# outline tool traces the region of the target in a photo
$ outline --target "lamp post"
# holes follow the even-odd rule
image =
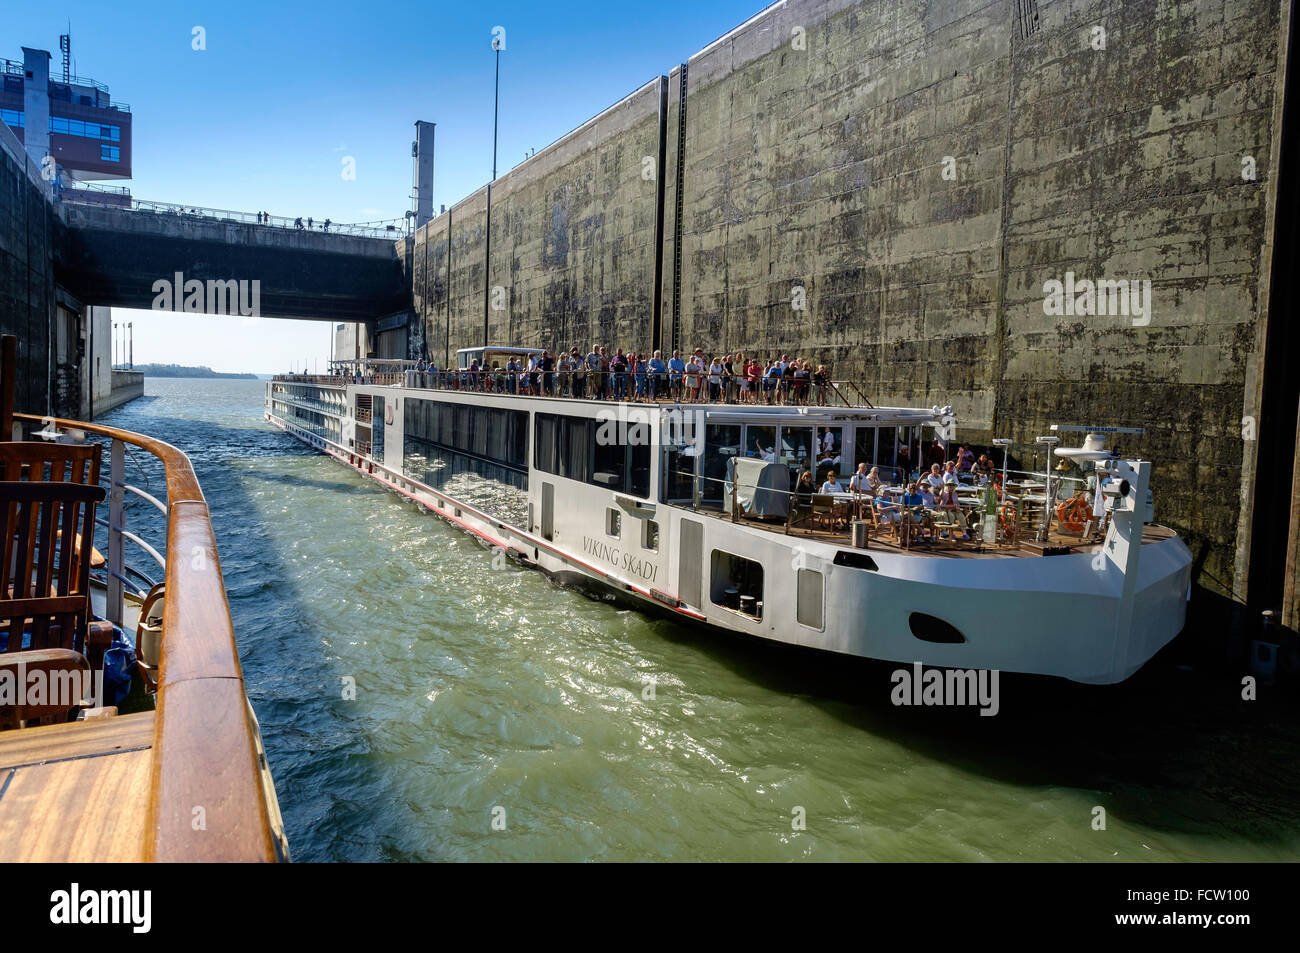
[[[494,130],[492,180],[488,183],[486,201],[485,266],[484,324],[483,345],[485,349],[489,346],[490,271],[491,221],[491,206],[492,184],[497,176],[498,116],[499,118],[499,65],[504,33],[493,32],[492,46],[495,55],[494,106]]]
[[[1052,469],[1051,465],[1052,447],[1060,442],[1060,438],[1053,436],[1040,436],[1036,438],[1036,443],[1046,446],[1047,456],[1045,468],[1045,491],[1044,514],[1043,522],[1038,534],[1038,540],[1045,543],[1049,537],[1052,513],[1053,498],[1052,489]]]

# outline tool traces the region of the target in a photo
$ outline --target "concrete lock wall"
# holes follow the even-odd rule
[[[7,127],[0,123],[0,333],[17,335],[18,351],[15,410],[43,414],[49,413],[53,375],[51,329],[55,312],[55,295],[53,275],[53,211],[37,165],[27,157],[20,144]]]
[[[505,176],[493,188],[492,282],[509,290],[509,309],[489,312],[493,342],[585,349],[592,341],[639,349],[652,343],[654,194],[640,182],[638,161],[664,147],[660,346],[804,356],[859,384],[875,404],[954,405],[962,439],[1014,438],[1021,463],[1043,465],[1032,444],[1053,422],[1147,427],[1146,436],[1123,440],[1124,451],[1157,460],[1157,517],[1182,531],[1197,557],[1197,582],[1212,592],[1243,600],[1252,502],[1254,434],[1272,252],[1288,5],[1272,0],[1192,0],[1182,3],[958,0],[901,6],[892,0],[790,0],[751,19],[668,73],[661,144],[655,81]],[[483,190],[428,224],[415,248],[415,301],[431,356],[483,342]],[[1149,312],[1101,314],[1045,314],[1045,282],[1066,280],[1150,281]]]
[[[663,80],[655,79],[578,129],[500,177],[492,187],[491,273],[485,286],[484,267],[487,190],[483,188],[430,222],[419,234],[413,258],[414,307],[423,320],[425,344],[434,360],[443,362],[450,318],[450,350],[483,343],[485,287],[488,297],[489,338],[495,342],[516,341],[586,349],[595,340],[637,348],[651,346],[655,273],[658,158]]]

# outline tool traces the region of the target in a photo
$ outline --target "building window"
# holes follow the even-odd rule
[[[6,125],[15,128],[23,128],[25,124],[25,113],[21,111],[10,109],[0,109],[0,117]]]
[[[101,145],[101,161],[120,162],[120,147],[105,145]]]
[[[61,134],[117,142],[121,141],[120,130],[119,126],[51,116],[49,120],[49,131],[53,134]]]

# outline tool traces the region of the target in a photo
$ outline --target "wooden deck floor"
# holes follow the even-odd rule
[[[126,862],[142,860],[154,733],[154,711],[89,721],[0,732],[0,862]]]

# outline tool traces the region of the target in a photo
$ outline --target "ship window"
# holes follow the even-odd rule
[[[746,429],[746,434],[743,455],[750,457],[765,457],[769,451],[775,452],[776,430],[774,426],[758,426],[748,425]]]
[[[704,481],[701,487],[701,497],[703,501],[721,504],[723,499],[727,464],[728,459],[738,453],[740,449],[741,429],[739,425],[729,425],[707,424],[705,430],[705,454],[702,461]]]
[[[596,439],[595,445],[593,478],[596,484],[614,490],[623,490],[625,485],[626,450],[625,445],[614,440],[606,440]]]
[[[758,619],[762,618],[763,604],[763,570],[760,563],[740,556],[714,549],[711,555],[710,598],[714,604],[735,610]]]
[[[643,520],[643,540],[642,545],[646,550],[658,552],[659,547],[659,525],[657,521],[649,520]]]
[[[648,498],[650,494],[651,450],[647,433],[643,442],[634,444],[629,448],[631,460],[629,490],[632,495],[644,498]]]
[[[618,539],[621,533],[621,514],[616,508],[607,508],[607,526],[606,530],[607,534]]]
[[[800,568],[797,572],[797,621],[802,625],[819,630],[823,628],[824,577],[821,572]]]
[[[644,498],[650,495],[652,452],[647,428],[630,427],[620,434],[616,428],[597,426],[597,421],[588,417],[540,413],[535,415],[534,466],[541,471],[591,484],[615,492],[630,493]],[[520,453],[526,449],[527,433],[518,436]]]

